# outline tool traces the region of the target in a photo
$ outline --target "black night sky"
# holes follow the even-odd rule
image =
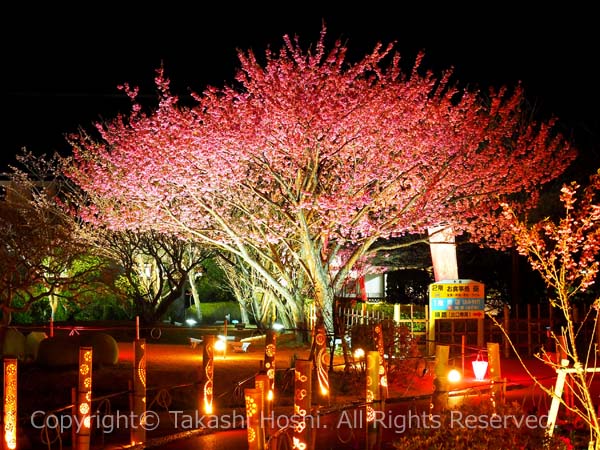
[[[327,7],[300,2],[268,7],[256,3],[212,5],[198,2],[132,5],[129,1],[117,7],[104,3],[85,9],[62,9],[54,4],[40,8],[29,5],[16,6],[10,14],[5,15],[2,44],[4,130],[2,148],[2,167],[12,162],[23,146],[36,154],[69,153],[64,134],[82,128],[91,129],[92,123],[102,118],[110,119],[119,111],[127,111],[129,104],[116,86],[125,82],[140,86],[143,94],[154,97],[153,79],[155,71],[162,62],[177,94],[184,95],[190,90],[200,92],[209,84],[219,86],[232,81],[237,67],[236,49],[252,49],[260,56],[266,47],[281,48],[283,34],[298,35],[305,48],[317,41],[324,20],[329,41],[340,38],[348,44],[350,60],[363,56],[379,42],[397,41],[396,48],[410,63],[419,49],[425,51],[427,67],[436,70],[455,66],[455,79],[471,86],[512,86],[522,80],[527,97],[537,114],[558,116],[563,129],[599,167],[599,78],[596,66],[600,52],[596,16],[589,6],[565,6],[552,10],[547,3],[535,13],[502,2],[484,11],[453,5],[441,8],[429,2],[420,7],[403,3],[390,3],[386,6],[366,2],[357,7],[352,4],[327,2]]]

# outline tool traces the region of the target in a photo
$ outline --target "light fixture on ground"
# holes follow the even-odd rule
[[[455,369],[451,369],[448,373],[447,378],[450,383],[455,383],[460,381],[462,377],[462,376],[459,370]]]
[[[227,344],[226,340],[220,338],[220,337],[214,341],[214,349],[215,351],[224,352],[226,348]]]

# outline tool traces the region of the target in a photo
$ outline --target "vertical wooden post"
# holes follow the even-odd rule
[[[294,398],[294,406],[293,449],[309,449],[310,435],[311,429],[309,416],[311,412],[312,402],[312,380],[311,376],[312,372],[312,361],[297,359],[295,363]]]
[[[71,405],[72,403],[71,412],[71,417],[77,417],[77,408],[78,388],[74,386],[71,390]],[[71,427],[71,438],[72,446],[73,450],[78,450],[77,445],[77,437],[76,435],[77,427]]]
[[[16,358],[4,358],[4,369],[3,373],[4,383],[4,394],[3,437],[2,441],[4,450],[13,450],[17,448],[17,416],[18,370],[18,363]]]
[[[483,348],[485,337],[484,339],[485,325],[484,318],[478,318],[477,321],[477,347],[481,348],[482,346]]]
[[[461,357],[462,369],[462,373],[461,371],[463,378],[465,375],[465,339],[466,337],[464,333],[461,337]]]
[[[447,376],[448,372],[449,346],[447,345],[436,345],[435,354],[435,367],[434,390],[430,407],[431,409],[430,413],[439,413],[446,409],[448,400],[448,380]]]
[[[595,327],[596,345],[596,351],[597,353],[600,349],[600,320],[596,320],[595,323],[596,323]]]
[[[244,390],[245,398],[247,425],[247,438],[249,450],[265,450],[265,437],[262,424],[263,418],[263,406],[264,398],[262,389],[255,389],[247,388]]]
[[[436,340],[435,333],[435,320],[432,316],[431,312],[428,305],[425,305],[425,317],[427,321],[427,356],[431,356],[435,354],[435,346],[436,348],[435,341]]]
[[[78,388],[77,399],[77,420],[78,428],[76,431],[76,446],[77,450],[89,450],[90,446],[92,394],[92,380],[93,358],[92,347],[79,347],[79,354]]]
[[[379,351],[368,351],[366,357],[367,364],[366,373],[366,416],[367,424],[371,424],[373,428],[377,423],[376,419],[378,415],[376,412],[382,410],[381,401],[380,370]]]
[[[501,395],[502,390],[501,381],[501,367],[499,345],[498,343],[487,343],[488,361],[488,367],[491,383],[492,381],[491,396],[492,406],[495,408],[497,400]]]
[[[541,306],[539,303],[536,305],[537,311],[537,319],[536,321],[537,325],[536,340],[537,340],[536,344],[539,345],[542,343],[542,337],[541,339],[542,333],[542,327],[541,320],[542,322],[541,310]]]
[[[506,333],[506,334],[510,335],[510,310],[508,305],[504,305],[503,316],[503,327]],[[510,346],[509,341],[503,333],[503,341],[504,357],[507,358],[510,356]]]
[[[271,402],[268,398],[268,394],[270,390],[269,384],[269,380],[268,376],[264,373],[260,373],[255,376],[255,389],[261,389],[263,393],[263,406],[264,416],[267,417],[271,415],[272,411],[272,407]],[[270,434],[266,432],[266,435]]]
[[[225,359],[227,354],[228,344],[227,336],[228,330],[228,321],[226,317],[224,320],[224,338],[225,344],[223,352],[223,359]]]
[[[133,418],[130,430],[130,439],[132,445],[143,443],[146,439],[146,425],[144,421],[146,410],[146,340],[137,338],[133,343],[134,363],[133,367],[132,400],[132,406]]]
[[[267,330],[265,337],[264,369],[269,379],[269,386],[270,392],[267,392],[267,398],[272,402],[274,401],[275,389],[275,373],[276,339],[276,335],[274,330]]]
[[[213,414],[214,374],[214,347],[216,339],[216,335],[203,335],[203,341],[204,345],[203,349],[202,370],[202,384],[203,388],[199,400],[202,406],[197,409],[202,410],[205,414],[209,415]]]
[[[555,387],[553,393],[552,397],[551,404],[548,414],[546,434],[551,437],[553,434],[554,429],[562,395],[567,373],[567,371],[563,368],[558,368],[557,371],[557,378]]]
[[[385,358],[385,349],[384,338],[382,329],[381,324],[377,324],[374,329],[375,334],[375,338],[376,348],[378,352],[379,356],[379,362],[378,383],[380,391],[380,396],[381,400],[385,401],[388,397],[388,390],[387,375],[388,371],[387,366],[387,362]]]
[[[527,337],[528,355],[530,356],[534,355],[533,354],[532,329],[531,328],[533,323],[532,322],[531,305],[527,303]]]

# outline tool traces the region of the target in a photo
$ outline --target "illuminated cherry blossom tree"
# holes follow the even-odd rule
[[[159,69],[156,79],[160,100],[156,109],[146,114],[135,99],[131,114],[97,126],[99,137],[84,133],[71,137],[74,153],[66,168],[68,174],[91,198],[83,218],[118,229],[156,229],[197,239],[240,257],[287,302],[297,302],[290,275],[300,269],[306,274],[315,302],[329,330],[331,326],[334,295],[358,260],[377,243],[392,236],[425,233],[430,227],[451,226],[457,232],[468,232],[475,240],[500,238],[503,230],[496,224],[500,200],[518,200],[523,204],[535,203],[540,186],[559,175],[574,157],[574,152],[554,128],[554,122],[531,123],[522,112],[524,94],[520,87],[482,92],[459,89],[451,80],[451,70],[439,75],[424,70],[420,54],[410,72],[403,71],[393,45],[379,46],[355,64],[346,60],[347,48],[338,41],[327,51],[324,28],[314,48],[303,50],[298,39],[285,38],[280,51],[267,50],[262,64],[252,52],[239,52],[241,66],[234,85],[208,89],[194,97],[198,104],[183,107],[169,89],[169,81]],[[139,91],[124,85],[132,99]],[[341,262],[340,250],[353,249]]]
[[[600,298],[592,299],[593,307],[582,323],[576,323],[574,316],[574,298],[588,292],[596,282],[600,266],[600,169],[590,177],[589,184],[583,189],[575,182],[563,185],[560,198],[565,212],[556,220],[548,218],[531,225],[517,215],[508,204],[503,204],[504,215],[508,221],[519,253],[526,256],[532,268],[537,271],[555,295],[549,302],[557,309],[560,321],[564,325],[552,333],[557,355],[551,355],[549,348],[543,348],[537,357],[557,371],[564,365],[560,359],[564,358],[576,370],[571,376],[571,388],[577,401],[574,405],[562,402],[567,409],[583,420],[590,430],[591,448],[600,449],[600,424],[596,410],[596,404],[590,390],[590,374],[585,369],[596,367],[596,341],[590,341],[587,348],[577,347],[578,337],[583,331],[583,322],[591,322],[596,331],[600,304]],[[534,374],[529,374],[549,396],[553,396],[552,391],[541,384]]]

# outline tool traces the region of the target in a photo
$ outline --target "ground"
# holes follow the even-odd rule
[[[169,411],[193,411],[199,408],[199,393],[202,365],[202,345],[191,347],[189,337],[201,338],[203,331],[190,330],[175,339],[164,334],[159,339],[155,329],[146,336],[147,408],[169,418]],[[77,368],[44,368],[32,363],[21,363],[19,369],[19,385],[20,449],[38,448],[48,441],[61,441],[68,448],[71,437],[69,429],[61,433],[40,426],[42,417],[54,415],[61,417],[70,413],[71,393],[77,382]],[[243,415],[245,406],[243,398],[244,388],[254,387],[254,376],[260,371],[265,354],[264,340],[254,331],[246,330],[235,338],[251,340],[247,353],[230,352],[217,355],[214,360],[214,404],[217,411],[237,410]],[[113,366],[95,367],[92,377],[94,408],[99,417],[129,410],[129,385],[133,372],[133,339],[122,335],[119,340],[119,362]],[[420,398],[427,403],[434,389],[432,360],[421,357],[413,357],[398,361],[390,361],[389,398]],[[311,347],[297,343],[294,334],[277,335],[276,368],[276,394],[275,407],[284,412],[292,412],[294,372],[289,370],[297,359],[309,359]],[[329,398],[319,399],[320,408],[332,408],[364,402],[366,388],[363,368],[360,364],[347,371],[342,356],[336,353],[329,376],[331,391]],[[503,373],[507,380],[507,385],[516,386],[531,383],[516,360],[503,361]],[[106,434],[97,430],[91,440],[100,449],[106,444],[129,441],[128,429]],[[172,435],[181,431],[167,420],[161,420],[161,427],[146,434],[150,438]],[[457,394],[485,388],[467,377],[461,387],[455,387]],[[541,372],[544,365],[536,364],[536,373],[551,384],[555,375],[551,371]],[[37,413],[40,419],[37,423],[31,419]],[[216,328],[210,333],[221,334],[221,330]]]
[[[190,346],[190,330],[184,335],[175,338],[171,335],[163,334],[159,339],[155,329],[147,334],[146,342],[147,398],[148,409],[160,411],[179,410],[186,411],[198,409],[198,397],[202,367],[202,345]],[[43,414],[61,416],[70,412],[72,390],[77,386],[77,372],[76,367],[47,368],[28,361],[19,365],[19,404],[20,430],[34,446],[43,444],[42,439],[68,442],[71,437],[69,432],[61,433],[41,428]],[[214,402],[217,409],[244,408],[243,392],[245,388],[254,387],[254,376],[260,371],[265,355],[264,339],[255,331],[239,332],[235,339],[245,339],[251,343],[246,352],[234,352],[230,350],[227,354],[218,354],[214,361]],[[119,338],[119,361],[115,366],[95,366],[92,377],[94,408],[102,414],[118,411],[127,411],[129,407],[129,386],[133,371],[133,339],[113,333]],[[310,345],[298,344],[294,335],[281,333],[277,336],[276,367],[276,398],[275,405],[279,408],[289,409],[292,405],[293,371],[289,370],[297,359],[308,359],[310,355]],[[329,373],[331,392],[329,398],[320,399],[324,408],[364,401],[365,395],[364,367],[360,364],[348,371],[340,354],[336,354],[332,362],[333,371]],[[425,359],[415,359],[404,366],[396,365],[390,377],[395,380],[390,386],[390,396],[421,395],[432,391],[432,373],[424,367]],[[222,334],[223,330],[216,328],[211,333]],[[193,334],[200,339],[204,329]],[[403,370],[403,376],[398,376],[399,369]],[[237,334],[230,329],[229,336]],[[112,439],[120,438],[113,434]],[[32,417],[40,418],[37,422]]]

